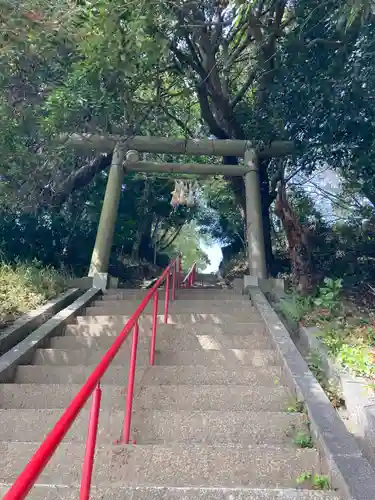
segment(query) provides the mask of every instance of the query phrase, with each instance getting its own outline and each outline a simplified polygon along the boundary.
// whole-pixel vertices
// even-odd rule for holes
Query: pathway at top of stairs
[[[91,499],[173,500],[177,499],[228,500],[299,500],[338,499],[337,493],[310,490],[297,485],[297,478],[303,473],[324,474],[317,451],[294,444],[295,435],[309,436],[304,413],[286,412],[291,400],[282,379],[281,370],[263,323],[247,298],[230,290],[196,288],[178,291],[177,300],[170,305],[168,326],[161,323],[164,302],[160,301],[160,323],[157,336],[156,366],[148,367],[151,316],[149,308],[141,319],[132,434],[135,444],[125,446],[113,444],[121,437],[130,351],[130,337],[126,341],[102,381],[103,396]],[[19,366],[13,384],[0,384],[0,493],[4,494],[102,357],[147,292],[117,290],[108,292],[97,300],[59,336],[52,338],[49,345],[36,351],[32,364]],[[82,412],[28,497],[32,499],[77,499],[81,473],[89,410],[88,406]]]

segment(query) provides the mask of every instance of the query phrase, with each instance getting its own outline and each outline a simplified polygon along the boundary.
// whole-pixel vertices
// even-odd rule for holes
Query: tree
[[[195,223],[191,222],[190,224],[185,224],[178,236],[171,246],[169,252],[172,256],[179,252],[183,255],[182,265],[185,272],[189,270],[194,263],[196,263],[198,270],[203,271],[210,263],[207,254],[201,249],[200,241],[202,238]]]

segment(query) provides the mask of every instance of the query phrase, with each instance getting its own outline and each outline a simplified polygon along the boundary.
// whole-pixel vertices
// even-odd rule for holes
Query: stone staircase
[[[115,445],[122,432],[131,339],[127,340],[102,380],[103,392],[91,499],[173,500],[177,499],[228,500],[297,500],[338,499],[337,493],[310,490],[307,485],[297,487],[297,478],[304,473],[325,474],[317,450],[298,447],[293,441],[298,432],[309,435],[305,414],[291,411],[293,403],[283,383],[281,370],[260,317],[253,309],[249,300],[231,290],[197,288],[178,292],[177,300],[169,305],[169,325],[159,324],[157,336],[156,366],[148,367],[151,326],[151,307],[141,318],[132,432],[133,445]],[[118,290],[106,293],[65,329],[64,335],[52,338],[50,345],[36,351],[32,364],[18,367],[14,383],[0,385],[0,493],[4,494],[102,357],[144,296],[146,292]],[[28,497],[32,499],[78,499],[89,411],[89,407],[84,409]],[[158,311],[163,312],[164,303],[161,299]]]

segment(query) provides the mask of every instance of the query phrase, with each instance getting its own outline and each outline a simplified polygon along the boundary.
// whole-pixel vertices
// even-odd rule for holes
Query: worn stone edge
[[[375,474],[369,462],[363,455],[354,437],[347,430],[341,419],[330,403],[325,393],[311,372],[306,362],[302,357],[285,327],[259,288],[254,288],[250,290],[251,300],[264,321],[279,356],[289,388],[299,401],[303,401],[309,416],[312,433],[321,454],[327,465],[332,486],[340,491],[349,500],[373,500],[375,496]]]
[[[8,382],[13,380],[17,366],[23,363],[27,363],[31,361],[35,350],[44,343],[73,317],[93,299],[101,291],[96,288],[91,288],[69,305],[60,311],[34,331],[23,340],[0,357],[0,383]]]
[[[268,500],[340,500],[336,492],[312,490],[301,490],[285,488],[284,489],[278,488],[271,489],[240,487],[212,487],[202,486],[190,487],[168,486],[124,486],[102,487],[94,485],[91,489],[91,493],[90,498],[97,500],[105,498],[111,500],[122,498],[129,500],[175,500],[180,499],[189,500],[250,500],[248,499]],[[43,500],[55,500],[59,494],[59,498],[74,499],[78,498],[79,493],[78,488],[64,485],[35,485],[29,494],[29,497],[33,499],[41,499],[43,494]],[[0,494],[4,489],[4,494],[10,486],[7,484],[0,484]]]
[[[4,354],[7,351],[26,338],[29,333],[40,325],[71,302],[83,292],[83,291],[77,288],[72,288],[61,294],[57,297],[49,301],[36,309],[29,312],[17,319],[14,323],[3,330],[0,334],[0,355]]]

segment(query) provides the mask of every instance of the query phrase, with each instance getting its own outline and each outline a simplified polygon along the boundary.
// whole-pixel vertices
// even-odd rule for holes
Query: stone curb
[[[27,363],[31,361],[35,350],[67,324],[69,320],[76,316],[78,312],[88,304],[101,291],[96,288],[92,288],[79,297],[79,298],[48,320],[19,343],[0,357],[0,383],[10,382],[14,379],[15,371],[18,365],[23,363]]]
[[[368,396],[368,383],[365,379],[358,377],[354,377],[342,370],[330,357],[324,345],[317,336],[320,330],[316,327],[308,327],[300,326],[299,331],[300,337],[303,343],[310,349],[318,352],[322,363],[322,368],[326,378],[339,388],[342,395],[345,401],[350,421],[354,426],[354,433],[360,441],[365,453],[371,460],[375,460],[375,397]]]
[[[29,312],[16,320],[13,324],[1,331],[0,336],[0,355],[4,354],[10,349],[26,338],[32,331],[40,326],[49,318],[75,300],[83,291],[77,288],[73,288],[60,295],[54,299],[49,301],[40,307],[34,310]]]
[[[354,437],[347,430],[341,419],[330,403],[325,393],[311,372],[307,364],[298,351],[287,330],[259,288],[252,288],[250,292],[251,298],[266,325],[283,366],[284,372],[289,388],[298,400],[304,402],[310,419],[312,433],[322,457],[327,465],[332,486],[337,489],[349,500],[373,500],[375,496],[375,474],[370,464],[363,455]]]

